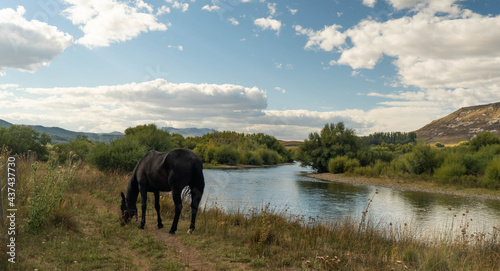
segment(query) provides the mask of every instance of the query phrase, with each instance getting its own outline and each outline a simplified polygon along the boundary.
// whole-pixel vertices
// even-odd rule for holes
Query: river
[[[468,234],[484,234],[489,235],[497,231],[494,227],[500,228],[500,201],[459,196],[409,191],[400,191],[387,188],[371,186],[363,186],[323,181],[304,176],[308,173],[313,173],[310,169],[299,167],[297,164],[265,168],[235,169],[204,169],[206,185],[203,201],[204,206],[212,207],[216,206],[227,212],[247,212],[252,209],[257,211],[268,205],[271,210],[289,216],[309,218],[329,222],[349,216],[355,219],[360,219],[363,211],[367,210],[367,203],[372,199],[368,212],[369,219],[381,227],[407,227],[411,227],[415,234],[429,236],[429,232],[441,236],[454,232],[453,235],[461,233],[464,228]]]

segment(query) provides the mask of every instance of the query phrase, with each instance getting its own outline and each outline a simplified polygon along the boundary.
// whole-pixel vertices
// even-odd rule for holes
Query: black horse
[[[159,229],[163,227],[162,221],[160,215],[159,191],[172,191],[173,199],[175,206],[175,216],[169,233],[174,234],[177,229],[178,222],[182,207],[181,193],[185,186],[189,186],[192,200],[191,204],[192,212],[191,224],[188,233],[192,233],[195,228],[195,222],[199,204],[203,194],[205,182],[202,170],[203,166],[201,161],[195,153],[187,149],[177,149],[172,151],[164,153],[155,151],[149,151],[137,164],[133,172],[128,185],[126,193],[126,196],[121,192],[122,201],[121,205],[122,217],[122,224],[128,223],[131,218],[135,215],[137,221],[137,211],[136,202],[140,191],[142,202],[142,219],[139,228],[144,230],[147,199],[147,192],[153,192],[155,197],[155,208],[157,212]]]

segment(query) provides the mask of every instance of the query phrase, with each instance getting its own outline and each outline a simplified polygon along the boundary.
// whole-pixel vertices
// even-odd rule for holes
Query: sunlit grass
[[[289,215],[286,210],[277,211],[273,206],[265,205],[258,209],[242,210],[227,214],[220,205],[213,204],[200,210],[194,235],[186,234],[190,220],[190,201],[186,199],[176,238],[197,250],[199,254],[217,270],[414,270],[500,270],[499,229],[489,233],[469,232],[467,224],[470,215],[466,212],[455,217],[451,215],[444,230],[418,232],[413,221],[397,224],[379,222],[370,218],[371,200],[359,216],[346,216],[330,221],[324,221],[320,218]],[[149,230],[139,231],[134,223],[121,227],[119,221],[120,192],[125,190],[129,175],[117,172],[104,172],[82,165],[64,193],[63,199],[51,213],[43,230],[35,235],[28,233],[22,226],[29,212],[32,166],[21,163],[20,187],[18,201],[21,207],[19,213],[19,238],[17,242],[19,261],[15,266],[7,265],[4,250],[0,256],[0,269],[37,270],[93,270],[97,269],[114,270],[190,270],[171,257],[172,251]],[[163,222],[167,230],[172,222],[174,206],[170,195],[162,194],[161,205]],[[156,223],[151,196],[149,197],[147,223]],[[0,235],[4,241],[6,230],[2,227]]]

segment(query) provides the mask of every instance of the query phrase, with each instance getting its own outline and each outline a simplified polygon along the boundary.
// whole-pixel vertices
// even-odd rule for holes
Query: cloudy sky
[[[15,124],[35,124],[60,127],[76,131],[101,132],[122,131],[128,127],[150,123],[160,126],[209,128],[249,133],[264,132],[282,139],[305,139],[310,132],[319,130],[326,124],[342,121],[360,135],[383,131],[413,131],[462,107],[500,101],[500,2],[493,0],[279,0],[48,0],[36,1],[2,0],[0,4],[0,118]]]

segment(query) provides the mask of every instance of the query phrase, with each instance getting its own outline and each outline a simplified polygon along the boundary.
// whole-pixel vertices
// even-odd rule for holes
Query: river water
[[[493,227],[500,228],[500,201],[430,193],[406,191],[400,191],[382,187],[354,185],[321,181],[304,175],[313,172],[309,169],[300,167],[297,164],[265,168],[237,169],[204,169],[206,185],[203,201],[203,206],[221,208],[227,212],[248,212],[248,210],[260,210],[268,205],[270,209],[276,212],[295,217],[313,218],[317,221],[321,220],[328,223],[348,216],[354,219],[361,219],[363,211],[367,210],[368,219],[381,227],[409,227],[418,235],[428,236],[432,233],[441,237],[451,233],[458,235],[465,229],[467,234],[485,234],[489,236],[494,233],[500,233]],[[367,204],[372,199],[368,209]]]

